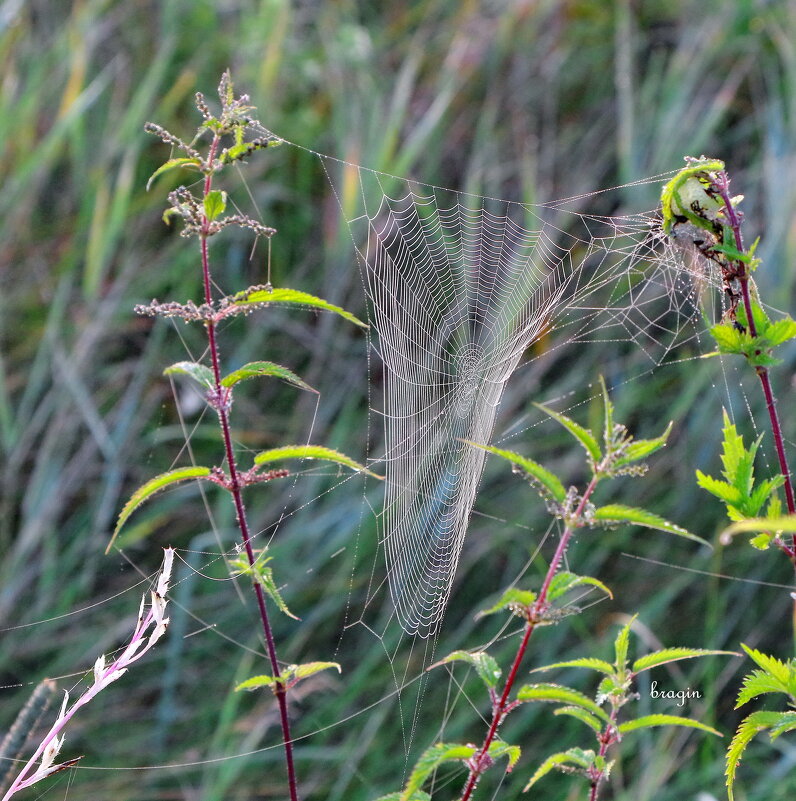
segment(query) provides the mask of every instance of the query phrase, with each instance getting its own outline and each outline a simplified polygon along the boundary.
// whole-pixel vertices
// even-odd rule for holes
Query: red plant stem
[[[610,744],[615,741],[613,738],[611,729],[607,729],[600,738],[601,745],[599,751],[599,756],[604,758]],[[600,771],[592,781],[589,797],[589,801],[597,801],[599,784],[603,777],[603,771]],[[615,722],[618,709],[613,709],[611,713],[611,727],[615,726]]]
[[[476,756],[472,758],[470,772],[460,800],[467,801],[471,796],[481,775],[488,766],[487,755],[490,747],[504,718],[509,696],[513,686],[532,634],[536,627],[540,615],[548,604],[546,600],[550,585],[559,568],[569,542],[575,530],[573,525],[568,525],[562,534],[539,593],[530,613],[523,637],[516,654],[502,693],[497,703],[493,705],[493,715],[490,727],[481,748]],[[599,465],[573,515],[574,520],[580,518],[599,480]]]
[[[242,486],[232,443],[228,408],[222,395],[220,357],[217,343],[215,322],[211,320],[206,323],[215,388],[216,407],[223,436],[226,459],[228,465],[230,490],[234,501],[237,520],[250,566],[254,566],[256,559],[252,545],[249,527],[241,490]],[[275,692],[279,708],[290,796],[291,801],[298,801],[298,794],[285,687],[280,681],[280,671],[275,644],[262,587],[255,581],[253,587],[256,597],[273,677],[276,681]],[[200,239],[205,303],[212,304],[212,295],[208,248],[209,221],[204,215]],[[208,165],[212,165],[220,140],[216,134],[211,145],[208,157]],[[208,171],[205,178],[203,196],[207,198],[212,186],[212,172]]]
[[[781,473],[785,478],[784,487],[787,507],[789,514],[796,514],[796,503],[792,481],[784,445],[784,440],[771,384],[768,368],[762,365],[755,368],[761,383],[765,397]],[[732,203],[729,191],[729,179],[726,172],[722,171],[719,175],[716,187],[724,203],[726,217],[734,236],[736,249],[742,253],[744,249],[740,218]],[[738,265],[743,301],[750,335],[756,338],[757,332],[752,313],[751,297],[749,289],[749,277],[747,265],[740,261]]]

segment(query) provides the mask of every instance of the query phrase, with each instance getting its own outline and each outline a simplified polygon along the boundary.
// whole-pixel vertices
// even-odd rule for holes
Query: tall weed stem
[[[226,459],[229,471],[229,487],[235,506],[237,521],[250,567],[254,567],[256,559],[252,544],[230,429],[228,404],[224,403],[219,350],[216,335],[216,323],[210,319],[206,325],[215,388],[216,408],[223,439]],[[273,677],[276,681],[274,691],[278,702],[290,796],[291,801],[298,801],[298,794],[285,686],[280,680],[281,676],[274,638],[268,615],[263,589],[257,581],[252,581],[255,594]],[[208,246],[208,238],[210,234],[210,219],[203,213],[200,237],[205,304],[213,304]],[[208,162],[212,164],[220,142],[220,136],[216,133],[210,147]],[[212,172],[208,172],[204,180],[203,195],[206,199],[212,189]]]
[[[784,440],[768,368],[764,365],[756,365],[755,369],[763,389],[775,444],[780,471],[784,477],[784,489],[788,514],[796,514],[796,503],[791,475],[784,446]],[[744,246],[741,228],[741,218],[734,206],[729,191],[729,178],[725,170],[718,171],[714,186],[724,204],[727,223],[732,231],[738,252],[744,253]],[[747,265],[737,259],[735,265],[737,269],[749,331],[752,337],[757,337],[757,331],[752,310],[752,306]]]
[[[482,773],[492,764],[488,752],[501,724],[510,710],[509,697],[532,635],[547,606],[547,596],[552,581],[559,569],[568,545],[577,525],[571,521],[562,534],[537,598],[528,616],[523,636],[499,699],[493,705],[493,714],[490,728],[478,753],[469,761],[470,771],[460,801],[469,801]],[[572,518],[575,522],[580,519],[601,477],[599,467],[584,492]]]

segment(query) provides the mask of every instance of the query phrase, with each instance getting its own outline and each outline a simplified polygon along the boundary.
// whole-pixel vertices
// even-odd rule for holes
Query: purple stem
[[[211,320],[206,323],[211,361],[214,375],[216,406],[223,437],[225,453],[230,476],[229,488],[234,500],[237,520],[250,566],[254,566],[256,558],[252,545],[249,527],[241,490],[242,486],[233,447],[229,420],[228,405],[223,402],[219,349],[217,344],[215,322]],[[275,684],[275,693],[279,708],[290,796],[291,801],[298,801],[298,794],[285,686],[280,680],[281,674],[272,630],[269,619],[263,589],[255,580],[253,585],[263,629],[268,655]],[[204,215],[200,239],[205,303],[212,304],[212,293],[208,249],[209,221]],[[207,161],[209,169],[204,182],[203,196],[207,197],[212,187],[212,165],[221,138],[216,134],[211,145]]]
[[[574,532],[574,526],[568,525],[563,533],[546,575],[538,596],[529,614],[522,640],[516,654],[502,693],[497,703],[493,704],[493,717],[490,727],[479,752],[470,762],[470,772],[460,800],[467,801],[471,796],[481,775],[490,763],[487,757],[488,751],[505,716],[509,697],[532,634],[535,629],[540,615],[547,605],[547,596],[550,585],[559,568],[569,542]],[[576,520],[580,517],[599,480],[599,467],[584,493],[573,516]]]
[[[772,387],[768,368],[764,366],[756,366],[756,371],[762,386],[773,433],[780,470],[785,479],[784,486],[787,507],[789,514],[796,514],[796,503],[792,481],[784,445],[784,440]],[[726,217],[734,236],[736,249],[740,252],[744,251],[740,217],[733,206],[729,192],[729,177],[725,171],[721,171],[715,184],[716,188],[724,203]],[[744,306],[750,335],[755,338],[757,334],[756,326],[753,318],[747,265],[742,262],[737,262]]]

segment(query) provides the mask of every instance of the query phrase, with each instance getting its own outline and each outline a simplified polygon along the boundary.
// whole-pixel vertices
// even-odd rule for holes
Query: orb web
[[[702,282],[716,283],[699,265],[689,270],[663,237],[656,213],[608,217],[573,211],[563,202],[539,207],[461,193],[380,174],[352,164],[323,159],[357,249],[382,376],[383,462],[386,476],[381,524],[390,591],[399,622],[407,633],[423,637],[434,636],[443,617],[483,469],[485,453],[469,443],[490,443],[504,387],[527,351],[554,330],[558,344],[602,340],[635,343],[657,364],[680,339],[684,324],[699,306],[695,296]]]

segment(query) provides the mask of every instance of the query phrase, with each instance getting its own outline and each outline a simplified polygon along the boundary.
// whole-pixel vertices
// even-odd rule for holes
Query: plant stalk
[[[487,756],[490,747],[505,716],[508,700],[531,637],[537,625],[539,616],[546,606],[549,587],[559,568],[575,528],[571,523],[564,529],[539,593],[530,613],[522,640],[516,654],[502,693],[497,703],[493,705],[493,715],[490,727],[478,754],[472,758],[469,776],[462,793],[460,801],[468,801],[482,774],[489,764]],[[580,518],[590,497],[593,493],[599,480],[599,466],[583,495],[573,515],[575,519]]]
[[[215,387],[216,407],[222,432],[226,459],[229,471],[230,489],[234,502],[237,520],[249,564],[253,567],[256,559],[252,544],[230,429],[228,406],[222,400],[221,370],[215,323],[211,320],[206,323],[209,348]],[[299,801],[285,686],[280,680],[280,672],[275,643],[262,587],[254,580],[253,587],[256,597],[272,674],[275,680],[275,693],[279,708],[290,797],[291,801]],[[209,221],[204,215],[200,239],[205,303],[212,303],[212,294],[208,247]],[[216,134],[211,145],[207,163],[211,166],[221,138]],[[203,196],[207,198],[212,186],[212,171],[205,176]]]
[[[784,486],[787,507],[789,514],[796,514],[796,503],[791,475],[784,446],[784,440],[768,368],[762,365],[755,368],[763,389],[775,444],[780,470],[785,479]],[[741,253],[745,251],[741,229],[741,220],[732,203],[729,191],[729,179],[726,172],[722,171],[719,176],[716,188],[723,201],[727,220],[733,233],[736,249]],[[747,265],[742,262],[736,262],[739,272],[739,279],[749,332],[752,337],[757,337],[757,331],[752,312],[751,296],[749,288],[749,275]]]

